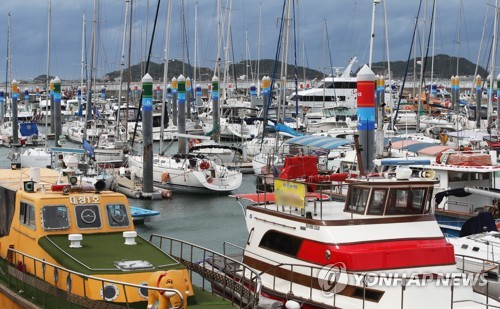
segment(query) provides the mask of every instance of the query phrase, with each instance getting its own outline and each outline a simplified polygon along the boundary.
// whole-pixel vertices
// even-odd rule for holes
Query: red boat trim
[[[455,258],[453,246],[442,238],[418,239],[405,239],[378,241],[346,244],[329,244],[313,241],[308,239],[304,239],[298,252],[296,258],[311,263],[321,265],[326,265],[334,263],[343,263],[348,271],[373,271],[393,269],[409,268],[442,265],[455,265]]]

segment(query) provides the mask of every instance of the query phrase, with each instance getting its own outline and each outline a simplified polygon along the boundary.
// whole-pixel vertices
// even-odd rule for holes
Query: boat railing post
[[[191,246],[190,253],[190,263],[194,262],[193,261],[193,252],[194,248],[195,247]],[[189,272],[191,281],[193,280],[193,276],[192,274],[193,272],[191,271]]]
[[[313,278],[313,267],[310,267],[310,279],[311,277],[309,289],[310,291],[310,299],[312,299],[312,294]]]
[[[365,308],[366,298],[366,273],[364,276],[365,281],[364,279],[363,282],[363,300],[362,307],[363,309]]]
[[[451,309],[453,309],[454,305],[453,307],[454,303],[453,299],[454,297],[454,289],[453,280],[451,283]]]
[[[489,308],[489,280],[487,280],[486,283],[486,308]]]
[[[205,279],[206,278],[202,277],[202,290],[205,290]],[[203,263],[205,263],[206,257],[206,252],[204,249],[203,254]]]
[[[292,290],[293,284],[293,267],[294,269],[293,265],[294,267],[293,263],[291,266],[290,264],[290,286],[289,293],[292,293],[293,289]]]
[[[401,288],[401,309],[403,309],[404,305],[404,292],[406,287],[406,283],[404,278],[403,277]]]
[[[127,286],[124,284],[122,284],[123,289],[124,293],[124,295],[127,309],[128,308],[130,308],[129,302],[128,299],[127,290]]]
[[[36,277],[37,279],[37,272],[36,261],[35,259],[31,259],[33,260],[34,274],[35,279],[34,282],[34,286],[35,290],[34,293],[35,293],[34,300],[36,303],[37,299],[37,282]]]

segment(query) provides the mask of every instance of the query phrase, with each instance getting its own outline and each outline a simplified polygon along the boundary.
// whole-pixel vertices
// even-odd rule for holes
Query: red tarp
[[[490,154],[478,153],[470,153],[464,152],[460,153],[448,153],[444,152],[436,158],[436,163],[441,164],[455,165],[462,166],[488,166],[492,165],[491,158]]]
[[[315,156],[299,156],[295,157],[286,157],[284,166],[278,178],[285,179],[290,179],[303,178],[314,175],[318,175],[318,171],[317,162],[318,158]]]

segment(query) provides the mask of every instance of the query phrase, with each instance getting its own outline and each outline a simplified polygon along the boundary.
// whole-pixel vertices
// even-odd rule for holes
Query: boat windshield
[[[66,206],[62,205],[51,205],[49,206],[44,206],[42,209],[42,227],[46,230],[50,230],[67,229],[69,226],[68,210]]]
[[[377,215],[405,215],[424,214],[428,210],[425,206],[429,200],[428,196],[432,195],[431,188],[423,187],[415,188],[411,187],[399,188],[372,188],[361,186],[353,186],[350,191],[348,199],[346,204],[345,211],[360,214]]]
[[[129,221],[126,208],[125,205],[121,204],[109,204],[111,205],[106,205],[106,209],[108,224],[112,227],[118,227],[129,226]]]

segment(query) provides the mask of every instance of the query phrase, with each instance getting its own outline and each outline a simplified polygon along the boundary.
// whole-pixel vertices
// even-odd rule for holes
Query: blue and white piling
[[[12,130],[13,135],[12,142],[15,146],[19,144],[19,136],[18,115],[18,106],[19,90],[18,83],[15,79],[11,83],[12,105],[12,115],[11,119],[12,123]]]
[[[176,126],[178,125],[178,115],[177,117],[178,112],[177,108],[178,92],[178,83],[177,78],[173,77],[172,80],[171,84],[172,90],[172,117],[173,125]]]
[[[61,109],[61,80],[60,78],[56,76],[53,81],[54,89],[53,91],[54,95],[54,120],[53,127],[55,127],[54,131],[55,135],[55,147],[60,147],[59,143],[59,139],[62,134],[62,130]]]
[[[183,134],[187,133],[186,132],[185,120],[186,114],[186,95],[187,97],[186,90],[186,78],[181,74],[178,78],[178,133]],[[187,142],[185,137],[179,136],[178,139],[178,152],[182,154],[187,154]]]
[[[0,89],[0,122],[2,125],[4,121],[5,111],[5,91],[4,89]]]
[[[480,129],[481,127],[481,111],[482,91],[482,83],[481,76],[478,74],[475,79],[476,99],[476,113],[475,117],[476,121],[476,128]]]
[[[147,73],[142,79],[142,125],[143,147],[143,193],[153,193],[153,149],[152,126],[152,111],[153,107],[152,96],[152,90],[153,78]]]
[[[212,130],[214,139],[216,142],[220,142],[220,129],[219,124],[220,122],[219,117],[220,119],[219,110],[219,81],[218,77],[214,75],[212,79],[211,90],[212,88],[212,108],[213,124],[213,128]]]

